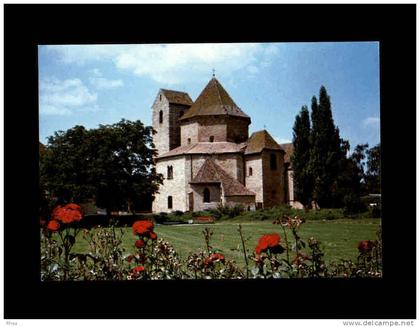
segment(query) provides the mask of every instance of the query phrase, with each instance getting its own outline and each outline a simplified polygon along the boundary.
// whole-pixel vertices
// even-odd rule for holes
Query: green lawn
[[[327,221],[308,221],[301,226],[300,235],[305,242],[312,236],[320,241],[325,252],[325,258],[327,262],[341,259],[355,259],[358,253],[357,245],[360,240],[375,239],[380,223],[380,219],[340,219]],[[206,225],[162,225],[156,226],[155,231],[159,236],[172,244],[181,257],[186,258],[190,252],[194,252],[206,247],[202,232],[206,226],[214,231],[211,243],[213,247],[221,250],[227,258],[235,260],[240,266],[244,265],[244,261],[239,233],[237,232],[238,222],[225,221],[214,224]],[[254,250],[260,236],[266,233],[278,232],[281,236],[284,245],[283,231],[279,225],[274,225],[269,221],[242,222],[242,228],[244,236],[247,240],[247,247],[250,252]],[[131,228],[122,228],[123,232],[124,247],[127,254],[134,251],[134,242],[136,238],[132,233]],[[71,252],[88,252],[87,244],[81,235],[84,233],[79,233],[77,241]],[[288,237],[292,239],[291,232]]]

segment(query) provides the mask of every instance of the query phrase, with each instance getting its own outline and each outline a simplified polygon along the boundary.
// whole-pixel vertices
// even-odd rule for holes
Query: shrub
[[[327,266],[324,261],[324,253],[321,242],[312,237],[305,241],[298,235],[305,218],[299,215],[291,216],[283,215],[274,219],[273,224],[278,225],[280,231],[271,234],[261,235],[257,244],[252,244],[252,255],[247,250],[248,239],[244,238],[240,224],[238,227],[246,268],[241,270],[235,262],[213,247],[211,243],[213,232],[209,227],[202,230],[206,248],[192,253],[185,259],[180,258],[173,247],[155,234],[153,222],[148,220],[135,221],[131,229],[137,240],[132,244],[131,254],[126,256],[122,241],[124,230],[118,232],[114,224],[110,228],[76,229],[69,220],[71,215],[77,221],[79,214],[64,212],[61,217],[56,209],[52,215],[55,219],[41,219],[41,280],[80,280],[183,279],[199,278],[210,279],[275,278],[378,277],[382,277],[382,238],[379,230],[376,240],[362,240],[358,245],[359,255],[356,262],[345,259]],[[89,245],[89,254],[72,252],[78,232],[83,232],[83,237]],[[285,209],[273,208],[275,209],[258,212],[267,218]],[[77,206],[71,206],[72,210],[78,210]],[[160,215],[166,218],[170,215]]]

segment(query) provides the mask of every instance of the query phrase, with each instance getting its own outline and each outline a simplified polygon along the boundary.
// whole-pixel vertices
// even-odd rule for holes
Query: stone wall
[[[221,192],[220,185],[216,184],[191,184],[191,190],[193,194],[194,200],[193,199],[194,207],[194,211],[201,211],[209,209],[213,209],[217,207],[221,201]],[[205,188],[208,188],[210,192],[210,202],[205,203],[203,195]]]
[[[229,117],[227,121],[227,138],[226,138],[228,142],[240,143],[245,142],[248,138],[248,132],[249,120],[243,118],[233,117]]]
[[[204,116],[199,118],[199,123],[198,138],[199,142],[209,142],[211,137],[213,137],[214,142],[223,142],[227,140],[227,126],[226,119],[222,116],[210,116],[208,117]]]
[[[181,145],[181,131],[179,118],[189,109],[189,106],[182,105],[176,104],[170,104],[169,125],[169,144],[170,142],[169,149],[171,150]]]
[[[225,197],[225,204],[229,206],[242,205],[245,209],[246,210],[255,210],[255,197],[253,196],[228,196],[230,197]]]
[[[169,102],[160,91],[156,98],[152,107],[152,126],[157,132],[153,137],[153,142],[155,146],[158,151],[158,156],[169,151],[169,117]],[[163,120],[161,124],[159,121],[159,112],[162,111],[163,115]]]
[[[179,120],[180,116],[188,110],[189,106],[173,104],[170,104],[162,92],[160,90],[152,106],[152,126],[157,132],[153,137],[153,141],[157,150],[159,155],[163,154],[177,147],[181,144],[180,135],[181,133]],[[162,111],[163,115],[162,123],[159,122],[159,112]]]
[[[181,123],[181,145],[188,145],[188,137],[191,141],[191,145],[198,142],[209,142],[212,136],[214,142],[233,142],[238,143],[245,142],[248,138],[248,129],[249,121],[243,118],[220,116],[201,116]]]
[[[184,146],[189,144],[188,139],[190,139],[191,144],[194,144],[198,142],[198,132],[199,126],[198,122],[190,121],[192,122],[185,122],[181,123],[180,129],[181,131],[181,146]]]
[[[255,199],[256,202],[263,202],[263,172],[262,159],[260,153],[255,155],[249,155],[245,156],[245,186],[250,190],[256,194]],[[249,168],[252,168],[252,175],[249,174]]]
[[[279,151],[273,151],[266,150],[262,151],[263,193],[263,203],[264,208],[269,208],[281,204],[285,203],[284,182],[284,156],[283,152]],[[276,156],[277,164],[277,168],[274,170],[271,169],[270,164],[270,157],[272,154]]]
[[[188,210],[187,192],[186,184],[187,186],[186,176],[186,157],[173,157],[175,158],[162,159],[157,162],[156,167],[157,172],[164,176],[163,184],[159,188],[158,192],[155,196],[152,208],[153,212],[169,212],[177,210],[186,211]],[[173,179],[167,179],[167,166],[173,166]],[[168,196],[172,196],[172,209],[168,208]]]

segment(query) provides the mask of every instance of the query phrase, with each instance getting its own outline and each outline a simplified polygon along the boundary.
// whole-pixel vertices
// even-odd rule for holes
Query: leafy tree
[[[89,174],[86,163],[90,155],[88,142],[89,134],[87,130],[82,126],[76,126],[66,131],[61,131],[55,132],[53,136],[49,137],[48,144],[44,153],[40,159],[40,182],[50,194],[54,198],[60,203],[72,201],[77,202],[82,202],[91,196],[93,191],[92,187],[86,183]]]
[[[380,143],[367,151],[367,163],[366,182],[366,186],[368,193],[377,194],[381,194],[380,186],[381,162],[380,158],[381,156]]]
[[[47,189],[63,202],[73,201],[80,202],[90,199],[94,199],[98,207],[106,208],[107,214],[110,215],[111,211],[124,208],[127,204],[132,210],[132,204],[141,199],[146,198],[155,193],[162,178],[155,171],[153,157],[156,153],[152,142],[153,128],[144,126],[140,121],[131,122],[124,119],[114,125],[100,125],[98,129],[87,130],[82,126],[77,126],[65,132],[56,132],[54,136],[49,138],[47,153],[41,161],[41,176]]]
[[[293,131],[293,141],[294,151],[291,160],[294,171],[293,179],[294,183],[295,197],[306,207],[310,204],[313,190],[313,177],[311,173],[309,165],[311,144],[310,140],[311,134],[309,112],[307,107],[303,106],[299,115],[296,116]]]
[[[341,171],[338,178],[339,192],[338,196],[342,201],[345,211],[348,214],[364,211],[366,209],[361,200],[361,196],[363,192],[362,183],[364,179],[364,166],[365,152],[369,144],[360,144],[356,146],[354,151],[349,158],[343,159]]]

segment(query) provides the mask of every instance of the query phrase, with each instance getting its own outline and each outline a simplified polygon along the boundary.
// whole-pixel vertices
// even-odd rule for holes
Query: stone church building
[[[255,132],[249,137],[248,128],[252,119],[239,108],[217,79],[213,77],[194,102],[187,93],[177,91],[161,89],[158,93],[152,107],[153,114],[152,125],[157,132],[154,136],[154,143],[159,154],[155,159],[157,172],[165,177],[153,202],[152,212],[196,211],[214,208],[220,204],[232,206],[239,203],[249,210],[270,207],[286,203],[293,205],[293,191],[292,168],[290,164],[290,157],[293,151],[292,144],[278,144],[266,130]]]

